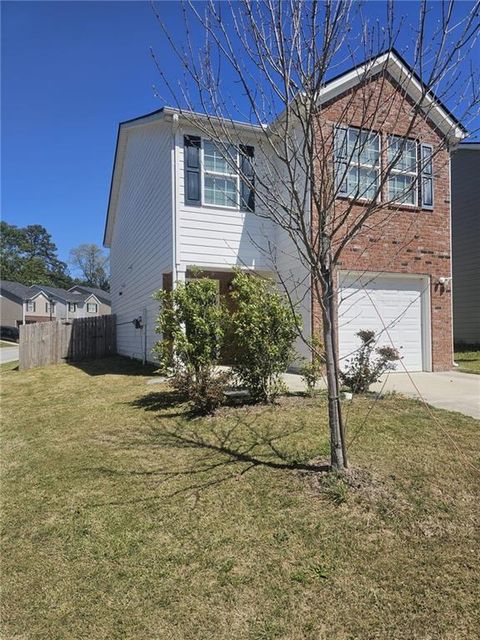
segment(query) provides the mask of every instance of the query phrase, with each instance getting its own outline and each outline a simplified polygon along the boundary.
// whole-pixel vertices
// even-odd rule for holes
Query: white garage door
[[[374,329],[378,338],[378,346],[393,345],[398,349],[407,369],[411,371],[419,371],[423,370],[422,335],[422,291],[425,287],[425,279],[396,276],[386,276],[341,274],[339,280],[340,291],[339,302],[339,340],[340,366],[344,365],[345,361],[360,345],[360,340],[355,334],[361,329]],[[397,370],[404,370],[402,365],[397,364]]]

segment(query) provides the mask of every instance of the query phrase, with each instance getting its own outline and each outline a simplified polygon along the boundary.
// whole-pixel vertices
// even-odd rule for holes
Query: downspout
[[[178,266],[177,261],[178,253],[178,220],[177,209],[178,205],[177,190],[178,186],[177,182],[177,149],[176,138],[179,122],[178,114],[172,114],[172,289],[173,289],[177,280]]]

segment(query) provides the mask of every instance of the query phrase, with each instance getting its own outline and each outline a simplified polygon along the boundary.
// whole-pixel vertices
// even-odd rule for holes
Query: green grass
[[[283,399],[278,406],[226,408],[213,418],[193,418],[175,394],[164,386],[146,386],[149,372],[132,362],[112,359],[77,367],[65,365],[20,372],[13,367],[2,370],[2,586],[3,638],[78,640],[82,638],[148,640],[303,639],[471,640],[478,633],[478,509],[479,423],[470,418],[433,409],[438,425],[419,402],[392,396],[379,401],[365,421],[372,399],[357,399],[347,411],[351,462],[357,469],[358,489],[337,476],[322,477],[314,468],[328,453],[325,397]]]
[[[454,360],[459,366],[459,371],[463,371],[463,372],[480,374],[480,350],[456,350]]]

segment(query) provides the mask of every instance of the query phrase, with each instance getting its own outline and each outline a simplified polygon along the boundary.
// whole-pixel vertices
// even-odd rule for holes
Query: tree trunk
[[[324,271],[321,285],[323,325],[323,339],[324,343],[328,398],[330,437],[331,463],[332,469],[343,471],[347,465],[339,394],[338,370],[336,358],[335,324],[335,318],[333,300],[333,282],[332,273]]]

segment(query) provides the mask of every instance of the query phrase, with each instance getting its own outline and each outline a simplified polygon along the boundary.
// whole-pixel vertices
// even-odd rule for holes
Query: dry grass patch
[[[380,400],[365,423],[371,399],[357,399],[349,409],[348,428],[354,472],[346,479],[322,476],[320,469],[328,453],[325,398],[285,398],[276,406],[226,408],[213,418],[193,418],[179,397],[166,387],[145,385],[150,372],[130,361],[112,359],[77,367],[64,365],[21,372],[11,369],[2,373],[3,633],[4,638],[61,639],[273,639],[471,639],[477,632],[478,589],[476,585],[478,476],[470,462],[480,466],[478,421],[460,415],[435,410],[435,414],[464,453],[462,458],[419,402],[393,397]]]

